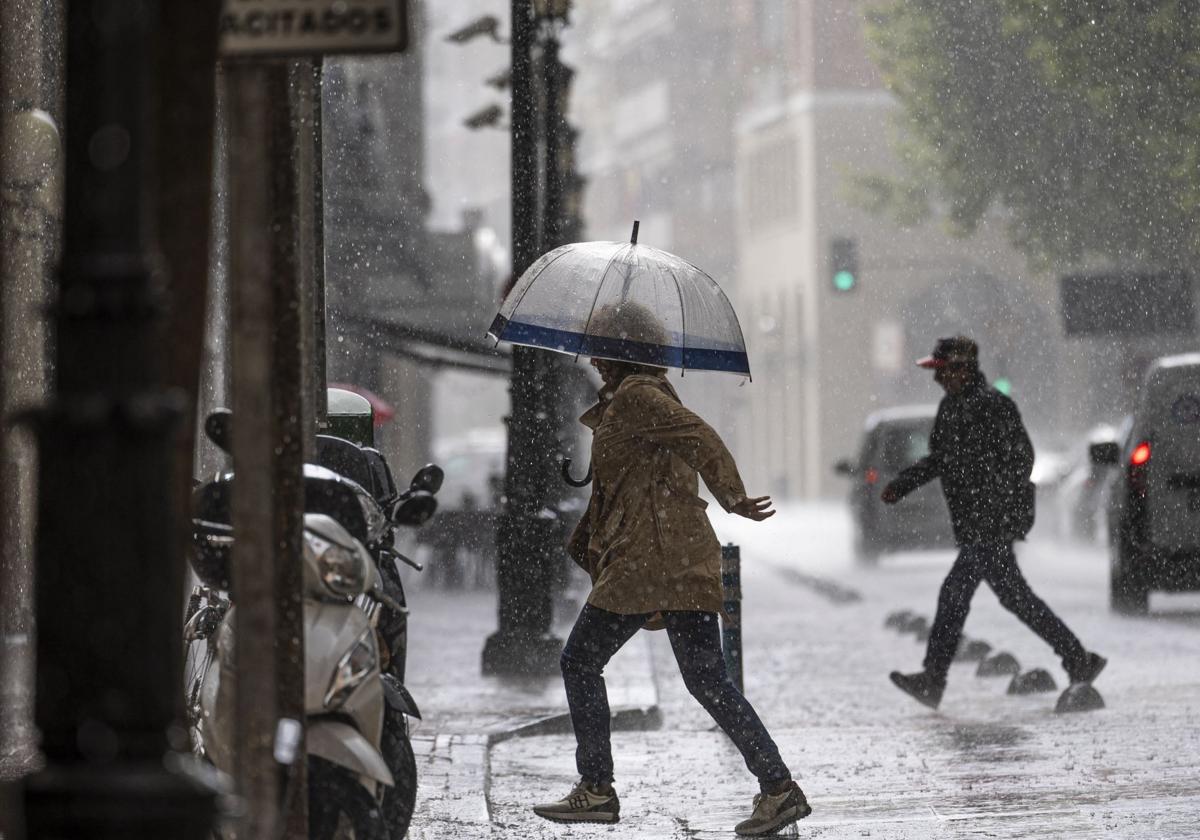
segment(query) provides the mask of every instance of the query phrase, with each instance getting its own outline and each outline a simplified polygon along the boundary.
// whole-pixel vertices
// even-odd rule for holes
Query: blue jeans
[[[737,746],[750,770],[764,788],[792,778],[775,744],[753,708],[728,678],[722,654],[717,614],[697,611],[664,611],[666,631],[687,688]],[[610,735],[610,713],[602,670],[610,659],[645,623],[649,614],[617,614],[585,604],[562,651],[561,666],[577,745],[576,758],[579,776],[589,783],[610,783],[614,777]]]

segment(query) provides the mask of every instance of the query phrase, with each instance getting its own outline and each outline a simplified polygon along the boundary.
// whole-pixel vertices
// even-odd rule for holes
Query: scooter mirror
[[[410,484],[411,489],[417,491],[424,491],[435,495],[442,486],[444,478],[444,470],[435,464],[427,464],[415,474]]]
[[[227,453],[231,453],[232,441],[232,411],[224,408],[218,408],[207,417],[204,424],[205,434],[214,444]]]
[[[431,518],[437,510],[438,504],[437,500],[431,493],[421,490],[417,490],[394,504],[390,512],[390,519],[394,524],[408,526],[418,526],[423,524]]]

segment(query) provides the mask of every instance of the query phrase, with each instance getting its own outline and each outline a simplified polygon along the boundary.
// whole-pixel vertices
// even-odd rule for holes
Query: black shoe
[[[890,679],[896,686],[919,702],[933,709],[938,709],[945,687],[945,682],[924,671],[906,675],[894,670],[890,675]]]
[[[1107,659],[1094,652],[1088,652],[1082,661],[1067,669],[1071,683],[1090,683],[1098,677],[1107,664]]]

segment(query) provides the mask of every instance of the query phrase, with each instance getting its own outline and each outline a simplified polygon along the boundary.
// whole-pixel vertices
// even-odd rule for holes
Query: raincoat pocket
[[[665,509],[675,504],[698,509],[703,511],[707,509],[709,503],[687,487],[681,487],[669,479],[660,479],[657,483],[657,500]]]
[[[598,528],[594,533],[592,539],[603,550],[610,548],[625,523],[626,518],[624,508],[616,508],[605,515]]]

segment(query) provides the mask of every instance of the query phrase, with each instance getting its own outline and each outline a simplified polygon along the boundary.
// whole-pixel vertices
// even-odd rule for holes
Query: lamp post
[[[564,535],[558,508],[564,491],[557,475],[557,457],[561,449],[564,372],[561,360],[542,350],[518,346],[513,348],[504,503],[497,530],[498,629],[485,643],[482,660],[484,674],[546,675],[556,673],[562,641],[551,633],[553,586]],[[558,34],[569,14],[570,0],[512,0],[511,69],[507,82],[511,90],[512,274],[518,278],[541,253],[561,243],[562,178],[558,171],[566,73],[558,59]]]
[[[552,598],[565,535],[560,508],[565,495],[556,464],[574,419],[569,394],[580,379],[560,359],[542,350],[517,346],[513,348],[504,501],[497,528],[498,629],[485,643],[482,660],[484,674],[543,675],[556,673],[562,641],[551,634]],[[511,7],[511,67],[487,80],[489,87],[510,88],[512,277],[519,277],[543,252],[579,238],[582,179],[574,172],[574,131],[564,120],[571,71],[559,60],[559,34],[568,21],[572,0],[513,0]],[[485,16],[446,36],[449,42],[462,43],[485,34],[502,44],[495,17]],[[463,124],[472,129],[499,126],[504,109],[492,104],[467,118]]]
[[[0,278],[0,415],[6,416],[43,400],[47,383],[47,326],[41,314],[47,302],[47,281],[58,249],[61,221],[62,147],[54,91],[60,83],[61,33],[41,14],[42,4],[28,0],[0,3]],[[33,761],[36,751],[32,729],[33,631],[32,547],[36,490],[36,456],[31,440],[0,428],[0,751],[20,757],[20,766]],[[4,834],[16,807],[7,807],[0,792],[0,835]]]

